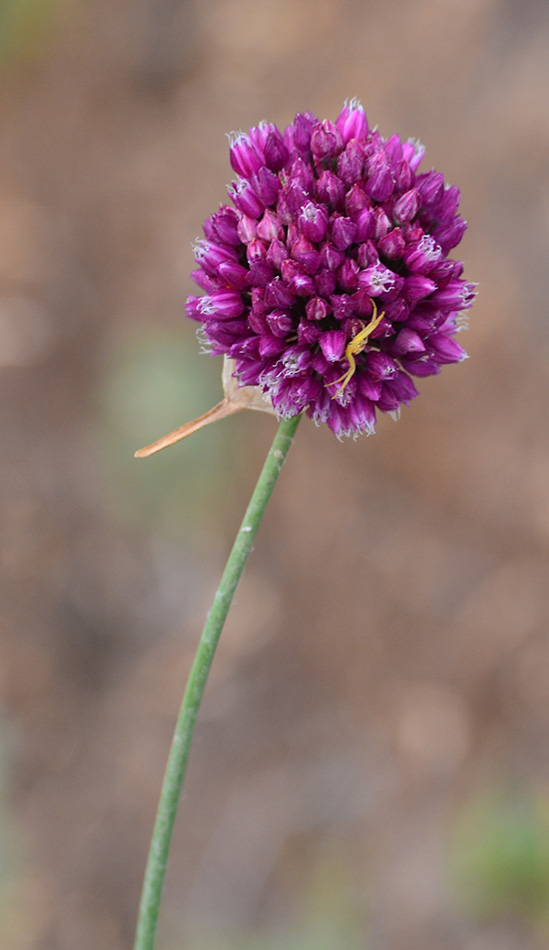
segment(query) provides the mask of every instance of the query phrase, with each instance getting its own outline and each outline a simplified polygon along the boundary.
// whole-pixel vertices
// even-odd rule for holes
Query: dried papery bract
[[[225,357],[223,365],[222,380],[225,395],[223,400],[199,417],[181,426],[147,446],[135,452],[135,458],[143,458],[148,457],[169,446],[178,442],[202,428],[212,423],[245,409],[251,409],[265,412],[274,415],[275,411],[270,402],[266,401],[264,395],[257,386],[239,386],[233,375],[235,361]]]

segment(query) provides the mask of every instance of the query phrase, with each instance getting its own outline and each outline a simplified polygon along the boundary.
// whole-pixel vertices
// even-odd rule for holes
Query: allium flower
[[[434,171],[418,172],[424,149],[415,141],[402,142],[396,134],[388,139],[369,129],[364,109],[356,100],[346,103],[335,123],[319,120],[309,112],[299,114],[283,133],[267,122],[231,138],[230,161],[238,177],[228,189],[234,207],[224,205],[204,222],[205,240],[199,240],[194,251],[198,267],[192,276],[206,296],[187,298],[187,315],[202,323],[201,338],[210,352],[234,359],[234,375],[241,386],[259,386],[282,419],[305,412],[316,422],[326,422],[338,437],[373,432],[377,410],[394,413],[418,394],[412,378],[437,374],[442,364],[462,361],[467,354],[453,337],[465,325],[463,312],[471,306],[475,294],[474,285],[462,279],[463,264],[447,257],[465,233],[466,223],[458,214],[459,190]]]
[[[246,408],[276,412],[280,422],[208,614],[188,680],[168,760],[145,873],[135,944],[136,950],[154,950],[161,897],[176,814],[196,720],[213,657],[232,600],[268,502],[303,413],[328,424],[338,437],[373,432],[377,410],[395,414],[417,394],[412,378],[438,374],[441,364],[461,361],[466,355],[453,336],[466,324],[465,311],[471,306],[475,287],[462,278],[462,263],[448,258],[449,251],[458,244],[467,226],[458,214],[459,192],[434,171],[418,173],[423,150],[415,141],[402,142],[396,135],[386,140],[370,129],[362,107],[354,100],[345,105],[335,123],[317,120],[311,113],[298,114],[284,133],[268,123],[232,138],[229,158],[238,177],[229,190],[234,207],[224,205],[204,222],[205,239],[197,241],[195,281],[206,294],[187,298],[187,315],[201,324],[199,336],[210,352],[224,355],[224,399],[203,415],[135,453],[138,458],[147,457],[216,420]]]

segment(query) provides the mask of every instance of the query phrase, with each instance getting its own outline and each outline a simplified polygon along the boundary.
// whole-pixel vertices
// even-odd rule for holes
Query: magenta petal
[[[332,330],[324,333],[319,342],[323,354],[329,362],[335,362],[340,360],[344,354],[347,340],[345,332],[341,330]]]

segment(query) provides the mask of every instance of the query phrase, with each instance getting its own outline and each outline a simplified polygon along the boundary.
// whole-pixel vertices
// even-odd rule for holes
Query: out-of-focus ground
[[[222,639],[198,727],[165,893],[159,948],[195,950],[542,950],[549,945],[549,443],[548,255],[549,251],[549,7],[541,0],[374,0],[208,0],[196,4],[163,0],[3,0],[0,9],[0,369],[2,465],[0,697],[0,930],[5,950],[125,950],[130,947],[144,862],[172,727],[201,623],[275,425],[268,415],[244,413],[147,462],[132,459],[134,449],[209,408],[219,397],[219,364],[199,355],[193,328],[183,315],[192,262],[191,243],[231,179],[225,133],[268,119],[284,125],[301,109],[334,119],[346,97],[358,96],[383,134],[419,137],[428,147],[425,161],[461,187],[469,231],[459,250],[480,290],[465,343],[472,359],[420,384],[422,394],[396,424],[383,418],[374,438],[339,444],[328,430],[302,423]]]

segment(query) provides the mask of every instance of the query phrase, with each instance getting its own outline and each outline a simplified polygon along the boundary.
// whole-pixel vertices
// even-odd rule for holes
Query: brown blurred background
[[[0,698],[0,930],[5,950],[125,950],[130,947],[147,846],[174,719],[203,618],[276,424],[269,415],[243,413],[148,461],[134,461],[133,450],[209,408],[220,397],[219,363],[202,356],[184,308],[192,265],[191,242],[224,195],[231,174],[225,133],[268,119],[284,127],[302,109],[335,119],[345,97],[358,96],[384,135],[418,136],[427,146],[426,163],[460,186],[469,231],[459,250],[480,290],[465,343],[472,359],[420,384],[421,395],[396,424],[383,418],[374,438],[339,444],[328,430],[302,423],[225,630],[199,721],[165,894],[158,950],[542,950],[549,945],[549,603],[548,284],[549,222],[549,6],[542,0],[277,0],[2,0],[0,7],[0,368],[2,463]]]

